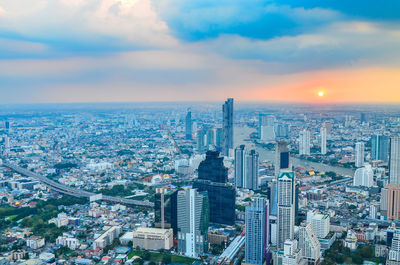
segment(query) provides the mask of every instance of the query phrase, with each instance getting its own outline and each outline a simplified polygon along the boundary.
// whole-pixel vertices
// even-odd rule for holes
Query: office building
[[[299,227],[299,232],[298,246],[301,251],[301,255],[303,259],[307,260],[308,264],[317,264],[320,262],[321,254],[321,248],[320,243],[310,223],[306,222],[302,222]]]
[[[381,193],[381,211],[382,215],[386,216],[387,221],[388,220],[392,220],[396,221],[399,220],[400,216],[400,185],[395,185],[389,184],[384,188],[382,188]]]
[[[205,160],[201,161],[198,168],[198,179],[207,180],[211,181],[212,182],[225,183],[227,182],[227,178],[228,170],[224,165],[223,161],[223,157],[220,156],[218,151],[207,151]]]
[[[185,138],[188,140],[192,140],[192,120],[191,109],[189,108],[186,115],[185,120]]]
[[[287,239],[294,239],[295,211],[295,189],[296,185],[294,172],[288,171],[280,171],[277,181],[278,185],[278,191],[277,226],[277,247],[281,250],[284,246],[284,244]]]
[[[287,143],[286,141],[281,140],[276,142],[275,147],[275,166],[274,164],[275,170],[275,176],[277,177],[280,171],[283,170],[290,170],[291,168],[290,154]]]
[[[235,150],[234,169],[234,178],[235,186],[238,188],[243,188],[244,186],[245,163],[244,156],[245,158],[245,145],[239,145]]]
[[[269,207],[268,200],[261,198],[254,198],[250,205],[246,207],[245,216],[246,232],[245,255],[245,263],[248,264],[262,265],[264,260],[269,258],[269,245],[268,241],[269,237],[269,217],[268,219]]]
[[[261,128],[261,138],[260,136],[261,141],[266,142],[267,142],[275,141],[276,136],[275,131],[275,117],[273,116],[264,116],[262,117]]]
[[[400,264],[400,231],[399,229],[395,229],[393,234],[392,245],[391,243],[391,248],[389,251],[388,259],[386,264]]]
[[[245,171],[244,184],[244,188],[254,190],[258,190],[259,183],[258,179],[259,163],[259,155],[255,150],[251,150],[251,151],[245,153]]]
[[[216,128],[215,133],[215,142],[216,150],[220,152],[222,151],[223,141],[223,132],[222,128]]]
[[[178,243],[178,252],[184,255],[195,258],[204,253],[207,249],[208,242],[207,238],[209,222],[209,218],[208,197],[207,192],[199,192],[195,189],[189,189],[178,191],[178,237],[177,235]]]
[[[315,234],[318,238],[324,238],[329,234],[330,230],[330,219],[329,215],[325,214],[322,214],[316,211],[308,211],[307,214],[307,220],[306,218],[307,223],[310,223],[313,230]]]
[[[230,150],[233,149],[233,98],[228,98],[225,102],[222,107],[223,117],[223,155],[225,156],[229,156]]]
[[[209,129],[208,128],[206,137],[207,139],[207,148],[210,148],[211,146],[215,146],[215,130],[213,129]]]
[[[227,169],[223,164],[223,157],[219,157],[219,152],[215,151],[208,151],[206,154],[206,159],[200,163],[198,170],[198,179],[193,184],[193,188],[197,189],[200,192],[207,191],[209,204],[209,220],[211,223],[228,225],[234,225],[235,221],[235,213],[236,191],[231,185],[227,183]]]
[[[327,153],[327,127],[326,129],[325,124],[322,125],[324,126],[322,126],[320,131],[321,143],[321,154],[324,155]]]
[[[299,145],[299,154],[302,155],[310,155],[310,131],[305,129],[301,131],[300,130]]]
[[[156,250],[163,249],[168,250],[173,247],[173,233],[172,229],[149,228],[145,227],[139,227],[137,230],[133,231],[133,236],[132,240],[133,244],[132,247],[135,248],[139,247],[146,250]]]
[[[389,162],[389,170],[390,184],[395,185],[400,185],[400,137],[391,137],[390,140]]]
[[[169,191],[163,188],[161,188],[156,190],[155,197],[154,205],[155,223],[155,227],[158,228],[167,229],[172,228],[175,236],[177,232],[177,190]]]
[[[367,187],[371,187],[374,185],[373,176],[374,175],[372,167],[368,164],[361,168],[358,168],[355,172],[353,180],[353,186],[360,186]]]
[[[386,162],[388,161],[389,143],[389,138],[388,136],[380,135],[373,135],[371,138],[371,160],[378,160]]]
[[[201,152],[205,151],[206,147],[205,142],[205,134],[204,130],[201,129],[197,131],[197,149],[200,153]]]
[[[365,146],[364,142],[357,142],[355,146],[355,166],[359,168],[363,166],[364,165],[364,161],[365,153],[364,155],[365,150]]]

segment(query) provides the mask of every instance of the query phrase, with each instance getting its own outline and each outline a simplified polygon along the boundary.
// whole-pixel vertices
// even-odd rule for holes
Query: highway
[[[58,192],[76,197],[84,197],[89,198],[94,195],[98,194],[94,193],[74,188],[67,186],[49,179],[41,175],[28,170],[19,166],[15,165],[3,160],[2,166],[7,167],[22,175],[39,180],[40,182],[44,184],[51,189]],[[147,207],[151,208],[155,206],[152,202],[135,200],[112,196],[102,195],[101,199],[105,201],[138,206]]]

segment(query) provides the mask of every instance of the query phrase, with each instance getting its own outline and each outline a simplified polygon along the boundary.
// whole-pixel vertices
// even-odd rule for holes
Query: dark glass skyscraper
[[[162,228],[162,214],[164,214],[164,228],[172,228],[175,236],[177,232],[177,191],[170,191],[163,194],[159,193],[156,193],[155,196],[154,208],[155,212],[155,228]],[[162,196],[164,195],[164,202],[162,203]],[[162,204],[164,207],[162,212]]]
[[[229,150],[234,148],[233,147],[233,98],[229,98],[225,102],[222,107],[223,117],[223,153],[225,156],[229,156]]]
[[[208,180],[212,182],[222,183],[226,183],[227,181],[227,171],[228,169],[224,166],[223,161],[223,157],[220,157],[218,151],[207,151],[206,155],[206,159],[202,161],[199,165],[198,170],[198,179],[204,180]]]
[[[191,109],[189,108],[187,112],[187,114],[185,120],[185,137],[187,140],[191,140],[192,138],[192,124]]]
[[[227,168],[224,167],[223,162],[223,157],[219,157],[219,151],[208,151],[206,154],[206,159],[200,163],[198,170],[198,180],[193,183],[193,187],[199,191],[207,191],[209,198],[210,220],[211,223],[230,225],[234,225],[235,221],[235,209],[236,191],[231,185],[227,184]]]

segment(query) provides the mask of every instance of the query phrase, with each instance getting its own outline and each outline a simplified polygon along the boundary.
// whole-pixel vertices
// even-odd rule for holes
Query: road
[[[54,181],[49,179],[48,178],[34,172],[30,171],[26,169],[3,160],[2,166],[7,167],[27,177],[33,178],[38,180],[45,185],[51,189],[58,192],[76,197],[82,197],[89,198],[92,196],[98,194],[79,189],[73,188]],[[102,195],[102,200],[112,202],[131,205],[146,207],[153,208],[154,204],[148,201],[135,200],[112,196]]]

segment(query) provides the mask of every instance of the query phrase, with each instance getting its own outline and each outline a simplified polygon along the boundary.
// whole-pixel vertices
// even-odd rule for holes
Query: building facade
[[[233,149],[233,102],[234,102],[233,98],[228,98],[225,102],[222,107],[223,117],[223,149],[223,155],[225,156],[229,156],[229,153],[230,149]]]

